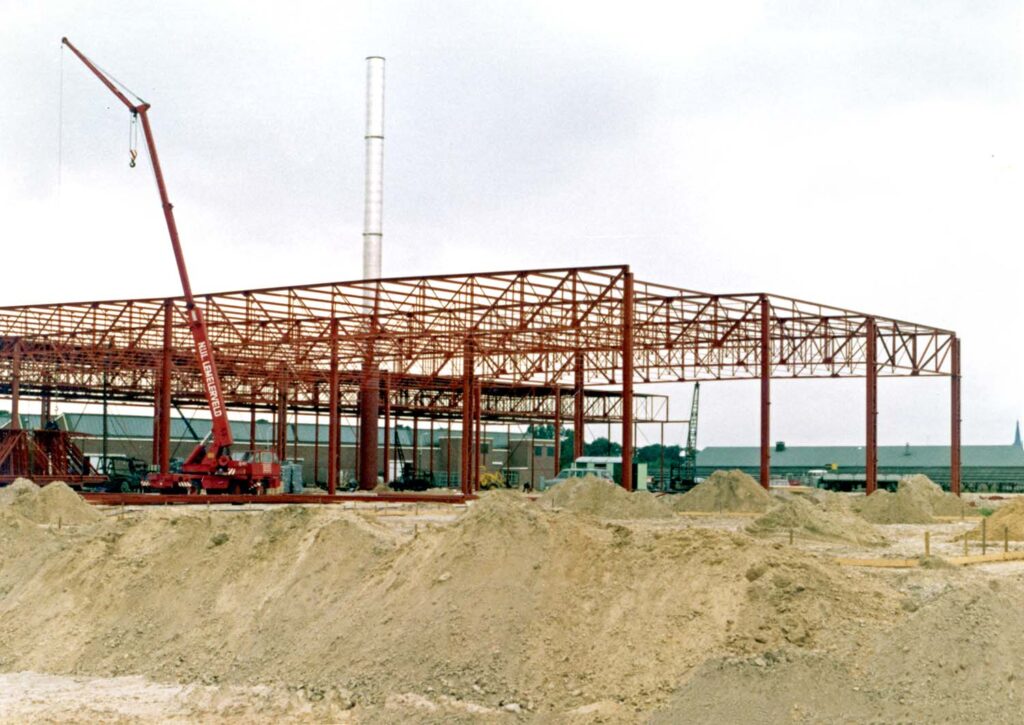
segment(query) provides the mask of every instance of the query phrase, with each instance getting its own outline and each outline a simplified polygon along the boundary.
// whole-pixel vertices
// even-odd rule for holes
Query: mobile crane
[[[222,388],[202,312],[194,300],[171,204],[169,200],[148,117],[150,105],[128,91],[139,103],[131,102],[110,77],[94,64],[65,37],[61,41],[130,111],[133,121],[140,122],[154,173],[183,291],[188,324],[193,340],[205,396],[212,420],[211,434],[197,445],[185,460],[180,473],[154,473],[147,476],[146,487],[157,492],[202,491],[210,493],[263,493],[268,489],[281,487],[281,467],[272,452],[248,452],[238,461],[231,456],[233,437],[226,413]],[[132,148],[130,165],[134,167],[136,152]]]

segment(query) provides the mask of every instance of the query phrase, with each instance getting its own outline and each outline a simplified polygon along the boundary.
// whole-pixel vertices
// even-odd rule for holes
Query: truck
[[[106,476],[106,482],[83,487],[93,490],[99,490],[111,493],[119,493],[140,492],[149,472],[149,466],[144,460],[123,454],[86,454],[90,465],[100,474]]]
[[[543,480],[540,487],[542,491],[568,479],[591,476],[605,479],[621,485],[622,477],[622,456],[582,456],[575,459],[571,465],[563,469],[553,478]],[[649,481],[646,463],[633,463],[633,479],[636,483],[636,490],[647,490]]]

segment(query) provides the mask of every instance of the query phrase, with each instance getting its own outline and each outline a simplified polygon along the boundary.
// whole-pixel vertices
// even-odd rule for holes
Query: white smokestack
[[[366,159],[363,270],[363,279],[374,279],[382,276],[382,234],[383,178],[384,110],[384,57],[372,56],[367,58],[367,76]]]

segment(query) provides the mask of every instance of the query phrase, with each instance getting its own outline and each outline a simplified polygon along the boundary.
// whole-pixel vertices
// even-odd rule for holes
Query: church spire
[[[1016,426],[1014,442],[1013,446],[1020,448],[1024,448],[1024,443],[1022,443],[1020,423],[1018,419]]]

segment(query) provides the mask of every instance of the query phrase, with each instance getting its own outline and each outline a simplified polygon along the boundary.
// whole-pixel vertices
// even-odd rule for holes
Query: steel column
[[[452,455],[452,444],[451,446],[452,436],[451,420],[450,417],[447,421],[446,450],[446,487],[451,488],[452,478],[452,463],[451,459]]]
[[[471,479],[473,492],[480,490],[480,464],[482,439],[481,434],[481,383],[478,379],[474,379],[473,400],[474,426],[473,444],[471,452],[472,462],[472,472]]]
[[[557,477],[560,470],[560,446],[561,422],[561,388],[555,387],[555,410],[553,426],[554,449],[553,462],[553,477]]]
[[[163,327],[163,345],[160,376],[160,390],[158,456],[158,460],[153,462],[158,464],[160,473],[165,474],[170,473],[171,407],[171,384],[173,333],[173,319],[174,311],[172,302],[168,299],[164,304]]]
[[[386,372],[381,376],[384,413],[384,431],[383,454],[383,478],[384,485],[388,485],[390,478],[392,447],[391,443],[392,433],[391,408],[391,387],[390,374]]]
[[[51,396],[50,389],[45,387],[41,390],[40,401],[40,423],[39,427],[45,429],[51,421]]]
[[[430,476],[431,482],[433,482],[435,463],[435,456],[434,452],[435,446],[435,437],[434,433],[435,427],[435,420],[431,416],[429,426],[430,443],[428,457],[429,457],[428,464],[428,469]]]
[[[633,340],[634,306],[634,280],[632,272],[627,271],[624,276],[622,311],[622,444],[622,486],[628,491],[633,491],[634,487],[632,464],[633,454]]]
[[[12,361],[12,371],[11,392],[12,404],[10,425],[12,429],[21,429],[20,413],[19,409],[20,405],[20,391],[22,350],[20,341],[16,341],[14,345]]]
[[[574,384],[573,456],[574,460],[584,455],[585,437],[585,413],[584,360],[582,352],[577,352],[575,357]]]
[[[952,493],[959,496],[961,492],[961,369],[960,340],[957,336],[951,342],[952,347],[951,374],[951,429],[950,488]]]
[[[419,449],[418,442],[418,415],[413,415],[412,438],[412,459],[414,472],[419,470],[419,460],[418,453]]]
[[[293,409],[293,427],[292,450],[292,457],[293,461],[297,461],[298,457],[299,437],[299,407],[296,405]]]
[[[318,381],[314,383],[313,390],[314,426],[313,465],[313,473],[314,485],[319,485],[319,459],[320,447],[319,416],[320,382]]]
[[[876,323],[875,319],[869,317],[866,321],[866,405],[865,488],[867,496],[871,494],[877,489],[877,344]]]
[[[473,421],[473,387],[472,383],[473,365],[472,353],[468,345],[464,355],[462,398],[462,420],[461,443],[460,482],[463,494],[473,493],[470,484],[471,471],[470,466],[470,456]]]
[[[770,387],[771,371],[770,308],[767,296],[762,295],[760,301],[760,456],[760,485],[767,490],[770,486]]]
[[[330,366],[328,388],[328,416],[329,420],[328,443],[328,473],[327,478],[329,495],[335,495],[337,488],[339,472],[340,425],[339,394],[338,338],[339,326],[337,318],[332,318],[330,328]]]
[[[283,382],[278,385],[278,392],[276,409],[275,414],[276,426],[275,430],[276,438],[276,453],[280,461],[285,460],[287,455],[287,392]]]
[[[380,409],[380,374],[372,362],[372,357],[368,357],[363,368],[362,390],[359,397],[360,429],[359,452],[359,488],[363,490],[372,490],[377,486],[378,466],[378,421]]]

